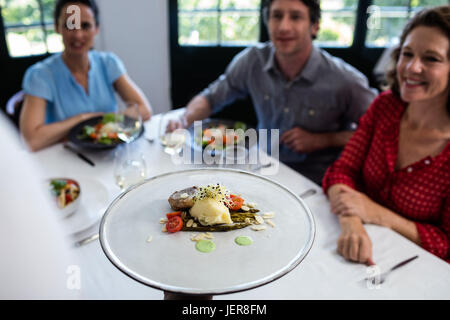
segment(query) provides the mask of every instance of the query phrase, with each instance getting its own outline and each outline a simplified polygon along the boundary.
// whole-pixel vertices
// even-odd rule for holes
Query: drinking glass
[[[186,137],[183,129],[177,129],[171,132],[168,131],[168,126],[171,121],[181,122],[181,116],[171,113],[160,114],[159,129],[159,139],[161,144],[164,148],[164,151],[169,154],[172,155],[180,153],[184,144],[186,140]]]
[[[116,121],[118,121],[118,128],[119,126],[118,135],[119,139],[127,143],[134,141],[138,137],[140,132],[142,129],[142,118],[139,111],[139,107],[137,103],[131,102],[126,102],[124,107],[120,108],[116,117]]]
[[[122,191],[142,181],[146,178],[147,174],[147,166],[144,155],[137,149],[136,144],[122,144],[117,147],[115,151],[114,158],[114,175],[116,183]]]
[[[248,171],[250,170],[249,155],[249,151],[245,147],[239,146],[228,146],[223,150],[222,155],[221,167]]]

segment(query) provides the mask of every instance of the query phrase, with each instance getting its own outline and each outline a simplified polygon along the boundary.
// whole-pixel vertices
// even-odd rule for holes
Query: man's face
[[[276,0],[271,3],[268,19],[268,27],[270,38],[274,45],[279,56],[294,56],[309,48],[312,44],[313,36],[317,34],[319,27],[319,23],[311,24],[309,9],[301,0]]]

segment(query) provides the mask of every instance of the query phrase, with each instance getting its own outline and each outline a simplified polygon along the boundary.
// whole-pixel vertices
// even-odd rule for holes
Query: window
[[[0,0],[1,9],[6,36],[6,40],[10,57],[19,57],[57,52],[62,51],[63,47],[61,36],[55,32],[53,20],[53,11],[55,0]]]
[[[181,45],[199,46],[204,45],[246,45],[258,42],[259,38],[260,14],[260,4],[261,0],[178,0],[178,43]]]
[[[407,21],[416,13],[425,7],[428,7],[442,5],[448,5],[450,2],[449,0],[374,0],[372,5],[368,10],[370,17],[368,21],[368,30],[366,42],[366,45],[370,47],[391,47],[397,44],[403,28]]]
[[[322,14],[319,33],[316,42],[319,46],[332,47],[348,47],[352,45],[356,20],[356,12],[358,4],[358,0],[321,0],[321,8]]]

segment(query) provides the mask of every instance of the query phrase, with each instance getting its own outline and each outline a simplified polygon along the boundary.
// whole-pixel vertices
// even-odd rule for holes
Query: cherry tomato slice
[[[72,197],[68,194],[66,194],[65,197],[66,205],[72,202],[73,201]]]
[[[234,195],[230,195],[230,197],[231,203],[228,203],[227,205],[229,209],[235,211],[239,210],[242,206],[244,202],[244,199],[238,196]]]
[[[169,219],[175,216],[181,216],[182,211],[181,213],[181,211],[176,211],[178,212],[167,213],[166,215],[168,219]]]
[[[166,229],[169,233],[173,233],[177,232],[181,230],[183,225],[183,222],[180,216],[175,216],[171,218],[170,218],[168,222],[166,224]]]
[[[110,139],[118,139],[118,134],[115,132],[111,132],[107,134],[107,137]]]

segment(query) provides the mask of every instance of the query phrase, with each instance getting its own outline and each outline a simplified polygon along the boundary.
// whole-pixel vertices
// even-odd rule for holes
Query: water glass
[[[229,146],[222,151],[221,167],[226,168],[236,169],[248,171],[250,170],[249,154],[249,150],[244,147],[240,146]]]
[[[116,183],[122,191],[144,180],[147,176],[147,166],[144,155],[136,149],[136,146],[132,146],[135,144],[122,144],[117,147],[115,151],[114,158],[114,176]]]

